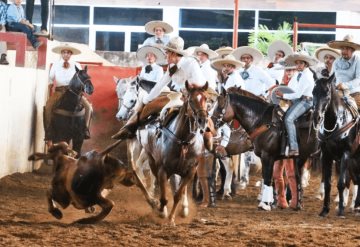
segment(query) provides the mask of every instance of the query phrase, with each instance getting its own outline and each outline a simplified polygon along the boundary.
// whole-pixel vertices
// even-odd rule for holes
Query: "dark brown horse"
[[[195,174],[199,159],[204,151],[203,135],[201,134],[207,126],[208,116],[206,109],[206,96],[207,84],[203,87],[199,88],[191,87],[186,83],[187,95],[184,103],[177,114],[164,126],[159,129],[155,127],[149,127],[144,130],[140,131],[140,140],[148,155],[149,159],[149,163],[153,174],[157,176],[159,182],[161,195],[160,198],[160,213],[163,217],[167,217],[167,206],[166,184],[170,175],[177,174],[181,176],[181,180],[180,185],[174,196],[174,203],[169,218],[171,224],[175,224],[175,211],[180,200],[183,196],[183,215],[187,217],[188,211],[188,207],[186,193],[186,187]]]
[[[215,125],[219,126],[223,122],[229,122],[234,119],[238,120],[240,124],[246,131],[253,142],[255,154],[261,158],[262,166],[262,176],[264,180],[265,188],[259,207],[266,210],[270,210],[271,206],[273,190],[271,186],[272,182],[273,166],[275,160],[284,158],[281,154],[281,144],[283,128],[281,124],[272,120],[273,112],[275,106],[248,92],[240,89],[232,88],[218,97],[218,102],[212,118],[215,119]],[[301,209],[302,197],[302,191],[300,179],[301,169],[303,165],[310,155],[315,151],[316,145],[315,133],[310,134],[309,127],[305,128],[298,128],[299,143],[300,151],[300,156],[295,159],[297,168],[296,175],[297,187],[298,191],[297,196],[297,209]]]
[[[320,160],[322,165],[322,172],[325,190],[324,204],[320,216],[325,216],[329,213],[330,207],[330,195],[331,187],[332,165],[334,160],[340,164],[340,171],[337,186],[339,193],[339,207],[337,215],[343,217],[344,215],[344,199],[343,192],[346,185],[346,175],[348,170],[355,184],[359,184],[359,167],[356,162],[359,160],[360,152],[356,152],[354,157],[352,153],[353,144],[359,129],[358,122],[358,118],[356,106],[352,109],[347,106],[346,101],[351,99],[338,95],[343,93],[336,90],[333,82],[335,78],[333,74],[330,78],[325,78],[318,80],[313,90],[314,102],[314,125],[318,130],[318,137],[320,142],[321,154]],[[359,191],[355,204],[355,209],[360,204]]]

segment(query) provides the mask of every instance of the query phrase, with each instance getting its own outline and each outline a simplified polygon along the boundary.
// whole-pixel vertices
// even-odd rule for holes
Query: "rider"
[[[346,35],[342,41],[329,41],[328,46],[332,48],[341,50],[341,57],[336,59],[333,65],[333,70],[335,74],[336,80],[335,84],[337,89],[342,90],[350,89],[350,95],[354,98],[359,110],[360,108],[360,56],[353,52],[360,50],[360,44],[353,42],[353,37],[350,35]]]
[[[274,79],[278,82],[280,83],[282,80],[284,75],[284,71],[283,66],[279,63],[281,59],[291,54],[293,54],[292,48],[285,42],[281,40],[277,40],[275,41],[269,45],[268,50],[268,57],[273,61],[269,63],[266,70],[270,77]]]
[[[244,89],[252,93],[257,96],[261,96],[265,97],[269,89],[273,87],[276,83],[276,80],[272,78],[262,69],[255,64],[259,63],[263,58],[262,53],[258,50],[254,48],[248,46],[244,46],[236,49],[231,53],[235,58],[245,63],[244,68],[240,68],[239,71],[242,78],[245,82],[244,85]]]
[[[163,69],[162,67],[157,64],[165,64],[166,62],[166,57],[164,52],[159,48],[154,46],[146,45],[147,46],[143,46],[137,50],[136,55],[138,59],[139,60],[143,62],[143,66],[141,71],[139,77],[148,81],[159,82],[164,74]]]
[[[218,56],[218,54],[212,50],[211,50],[207,44],[203,44],[199,47],[196,47],[194,51],[196,55],[196,56],[200,62],[201,71],[202,71],[204,76],[206,80],[209,84],[209,87],[213,89],[214,90],[216,89],[217,73],[211,66],[211,62],[210,61]]]
[[[330,77],[330,75],[332,71],[333,64],[335,60],[336,59],[340,57],[340,53],[338,50],[325,46],[327,47],[322,47],[317,49],[315,52],[315,56],[322,64],[323,62],[323,66],[319,66],[316,70],[317,78]]]
[[[277,96],[293,102],[292,106],[288,109],[285,118],[285,124],[287,131],[288,136],[288,140],[290,148],[288,156],[299,156],[299,149],[297,139],[296,129],[294,121],[311,108],[313,104],[312,96],[312,92],[315,84],[313,76],[313,73],[309,70],[309,66],[312,66],[316,64],[316,60],[306,54],[298,53],[287,56],[284,63],[291,65],[295,64],[298,72],[291,79],[288,85],[292,90],[293,88],[294,93],[284,93],[277,89],[275,92]]]
[[[75,66],[81,70],[80,64],[76,63],[70,59],[72,55],[77,55],[81,53],[81,51],[74,47],[70,45],[65,43],[57,46],[52,49],[53,52],[61,55],[61,59],[53,63],[50,71],[49,78],[50,78],[49,85],[49,92],[51,95],[48,100],[45,107],[44,111],[44,118],[45,140],[50,148],[52,144],[51,137],[51,120],[54,107],[67,89],[70,82],[75,73],[76,73]],[[85,97],[81,97],[81,102],[85,109],[85,120],[86,122],[85,139],[89,139],[90,137],[89,127],[92,113],[93,110],[91,105]],[[54,86],[55,83],[55,89],[53,92]]]
[[[145,29],[147,33],[154,36],[148,38],[144,41],[143,45],[167,45],[170,39],[170,38],[167,34],[171,33],[173,31],[173,27],[169,24],[163,21],[157,20],[153,21],[151,21],[145,24]]]

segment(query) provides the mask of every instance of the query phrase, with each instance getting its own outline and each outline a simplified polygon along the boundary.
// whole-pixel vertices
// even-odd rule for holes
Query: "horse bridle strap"
[[[251,140],[252,141],[261,134],[270,129],[271,126],[268,124],[263,124],[253,130],[249,135],[249,137]]]
[[[189,141],[185,141],[180,139],[171,131],[166,127],[162,126],[161,129],[165,130],[165,133],[168,133],[168,136],[172,137],[172,139],[176,141],[177,144],[185,146],[183,145],[190,145],[192,144],[197,140],[194,138],[195,134],[190,138],[187,138],[191,140]]]
[[[53,112],[60,115],[71,117],[77,117],[84,116],[85,114],[85,109],[84,107],[81,111],[77,112],[72,112],[61,109],[55,109]]]
[[[350,129],[356,124],[358,123],[359,119],[360,118],[356,118],[354,119],[345,125],[343,126],[339,129],[333,132],[329,135],[327,135],[327,136],[319,132],[318,137],[318,138],[320,141],[324,141],[329,139],[331,138],[335,138],[339,136],[343,133]]]

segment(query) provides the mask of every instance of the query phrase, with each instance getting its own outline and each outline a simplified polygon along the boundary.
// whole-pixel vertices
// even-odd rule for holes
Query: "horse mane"
[[[267,101],[260,97],[255,95],[252,93],[248,91],[244,90],[239,87],[231,87],[226,91],[229,93],[234,93],[238,95],[244,96],[250,98],[266,103],[268,103]]]

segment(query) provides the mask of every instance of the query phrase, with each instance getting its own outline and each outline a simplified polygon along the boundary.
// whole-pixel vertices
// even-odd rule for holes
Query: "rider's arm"
[[[353,88],[359,88],[360,86],[360,60],[358,57],[356,60],[355,69],[354,67],[355,71],[355,77],[354,79],[347,82],[342,82],[347,86],[348,86],[350,90]]]
[[[154,87],[152,89],[148,95],[143,98],[143,103],[146,104],[153,100],[154,99],[158,96],[159,96],[162,90],[171,80],[171,78],[169,74],[169,71],[167,71],[158,83],[156,83]]]

